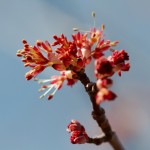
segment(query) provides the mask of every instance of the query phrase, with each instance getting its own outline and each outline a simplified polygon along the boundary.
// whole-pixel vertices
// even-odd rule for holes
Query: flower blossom
[[[96,95],[96,103],[99,104],[103,102],[105,100],[111,101],[115,99],[117,96],[115,93],[108,89],[112,86],[113,82],[110,78],[106,78],[104,79],[98,79],[96,83],[96,84],[98,91]]]
[[[91,29],[90,34],[91,34],[90,39],[91,43],[94,44],[96,43],[96,45],[94,49],[91,54],[95,60],[96,59],[97,59],[104,55],[103,52],[110,49],[111,47],[115,46],[119,43],[118,41],[114,41],[112,42],[109,40],[105,40],[103,35],[104,25],[102,25],[101,29],[97,30],[95,29],[97,28]]]
[[[80,59],[81,58],[85,65],[88,65],[91,61],[92,57],[91,56],[91,48],[92,46],[87,37],[88,34],[87,33],[83,34],[82,35],[79,31],[77,34],[74,34],[72,35],[73,41],[76,45],[77,47],[78,52],[77,50],[77,55]]]
[[[34,78],[48,67],[51,67],[56,70],[62,74],[59,76],[54,76],[49,79],[43,80],[38,80],[39,83],[50,83],[47,85],[43,85],[40,89],[40,91],[46,90],[45,94],[42,94],[40,98],[45,97],[50,91],[54,90],[48,97],[50,100],[56,92],[56,91],[60,89],[65,81],[67,81],[67,85],[70,86],[74,85],[78,78],[76,73],[82,71],[80,70],[85,70],[86,66],[90,64],[93,58],[95,62],[95,67],[94,72],[95,76],[98,80],[97,85],[99,91],[96,97],[97,103],[99,103],[105,99],[109,100],[113,100],[116,96],[113,92],[108,89],[111,84],[112,80],[108,79],[117,72],[120,77],[122,71],[128,71],[130,68],[130,63],[128,62],[129,58],[128,53],[123,50],[118,51],[111,48],[115,46],[120,42],[116,41],[111,42],[111,41],[105,39],[103,34],[104,28],[104,24],[100,29],[92,28],[91,27],[90,31],[80,32],[80,31],[72,35],[72,39],[70,41],[63,33],[59,36],[55,35],[53,37],[55,41],[51,44],[47,41],[44,42],[38,39],[34,46],[30,46],[26,40],[22,41],[25,48],[18,50],[17,55],[18,57],[22,57],[22,61],[25,67],[29,67],[31,69],[24,75],[27,80]],[[105,57],[105,51],[111,51],[112,55]],[[55,47],[55,51],[51,50]],[[101,84],[99,83],[101,79]]]
[[[61,63],[54,54],[53,57],[55,57],[55,61],[52,62],[50,58],[52,55],[52,50],[50,45],[47,40],[45,43],[41,41],[37,41],[36,46],[29,46],[29,45],[26,40],[24,40],[22,41],[24,45],[24,49],[20,50],[18,50],[17,55],[18,57],[22,57],[22,62],[24,62],[24,66],[27,67],[33,68],[28,72],[27,72],[25,76],[27,80],[29,80],[34,77],[35,77],[40,73],[47,67],[51,66],[55,64],[59,64]],[[42,54],[44,53],[46,53],[47,57]],[[43,53],[42,52],[43,50]],[[53,59],[54,61],[54,58]]]
[[[115,93],[110,90],[109,90],[106,88],[101,88],[96,95],[96,103],[99,104],[105,100],[111,101],[115,99],[117,97]]]
[[[56,48],[56,53],[58,54],[58,58],[61,60],[64,65],[66,69],[66,70],[70,69],[74,71],[79,71],[84,68],[85,68],[85,65],[89,64],[91,59],[91,48],[87,39],[86,40],[86,36],[80,33],[78,33],[73,35],[72,34],[73,41],[68,41],[68,40],[62,33],[61,37],[59,37],[55,35],[54,38],[55,40],[52,46],[58,46],[60,47]]]
[[[113,68],[113,64],[108,60],[106,59],[108,58],[102,57],[100,58],[95,60],[95,76],[98,78],[102,78],[100,79],[112,76],[114,73]]]
[[[119,50],[121,51],[114,50],[112,54],[113,55],[106,58],[107,57],[101,57],[95,60],[95,76],[98,78],[106,78],[111,76],[116,72],[118,72],[118,75],[121,76],[121,71],[129,71],[130,67],[130,66],[129,62],[125,62],[129,60],[129,57],[127,52],[124,51],[126,50]]]
[[[29,45],[26,40],[23,40],[24,48],[25,49],[20,50],[17,52],[17,56],[21,57],[25,67],[29,67],[32,69],[28,72],[27,72],[25,76],[27,80],[29,80],[36,76],[40,73],[46,68],[48,67],[52,67],[56,70],[60,71],[71,70],[75,72],[79,72],[82,68],[83,69],[91,62],[92,58],[97,59],[101,58],[102,55],[103,57],[103,51],[107,50],[113,46],[117,45],[118,42],[111,42],[108,40],[105,41],[103,38],[103,33],[104,27],[102,27],[102,29],[95,30],[97,29],[95,28],[91,29],[90,31],[83,34],[80,32],[77,33],[72,35],[72,40],[68,40],[63,34],[59,37],[55,35],[53,37],[55,41],[54,41],[52,45],[47,41],[43,42],[39,40],[38,39],[35,45],[36,46],[29,46]],[[124,65],[126,66],[122,66],[122,70],[127,70],[128,64]],[[55,50],[55,52],[53,52],[52,47],[57,46]],[[115,56],[111,59],[115,58]],[[118,65],[116,68],[117,69]]]
[[[98,31],[96,28],[91,28],[90,33],[90,39],[89,39],[91,44],[93,45],[94,44],[100,40],[103,36],[102,32],[104,31],[99,29]]]
[[[53,76],[49,79],[36,79],[39,81],[37,82],[41,84],[46,83],[50,83],[47,85],[40,86],[42,87],[39,89],[39,93],[40,92],[46,89],[47,89],[47,91],[39,97],[41,98],[45,97],[48,93],[54,89],[54,90],[50,95],[49,93],[48,100],[52,99],[54,95],[57,91],[57,90],[61,89],[62,86],[65,80],[67,81],[67,85],[70,86],[71,86],[76,83],[76,79],[74,79],[76,75],[75,73],[69,70],[67,71],[62,71],[60,76]]]
[[[110,101],[115,99],[117,97],[115,93],[110,90],[109,89],[110,85],[112,85],[112,80],[108,78],[110,77],[116,72],[118,72],[118,75],[121,76],[121,71],[128,71],[130,69],[130,65],[129,62],[125,62],[129,60],[129,57],[127,52],[124,51],[126,50],[119,50],[121,51],[111,49],[112,53],[112,55],[106,58],[107,57],[102,56],[96,59],[95,62],[95,75],[97,79],[98,79],[96,83],[98,90],[97,94],[96,95],[96,103],[99,104],[105,100],[106,100]]]
[[[105,88],[107,88],[111,87],[113,83],[112,79],[108,78],[104,78],[106,79],[99,79],[96,81],[96,85],[98,89]]]
[[[129,62],[125,62],[129,60],[129,56],[127,52],[124,51],[126,50],[119,50],[121,51],[113,50],[112,56],[109,56],[108,58],[114,65],[113,71],[114,70],[116,72],[118,72],[118,75],[121,76],[121,71],[129,71],[130,67],[130,63]]]
[[[85,133],[85,128],[76,120],[72,120],[70,124],[68,125],[67,130],[71,135],[70,140],[72,144],[82,144],[86,143],[89,139],[89,138],[86,132]]]

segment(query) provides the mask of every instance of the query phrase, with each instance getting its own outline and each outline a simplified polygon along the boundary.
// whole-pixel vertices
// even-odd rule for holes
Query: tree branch
[[[98,125],[102,130],[105,135],[104,137],[98,138],[90,138],[90,139],[88,143],[93,143],[97,145],[101,144],[102,142],[106,142],[106,141],[110,143],[110,144],[114,149],[115,150],[124,150],[124,148],[120,141],[115,132],[112,131],[111,127],[107,118],[106,119],[105,111],[101,106],[97,105],[95,100],[95,96],[98,91],[95,83],[90,82],[90,79],[89,79],[84,71],[85,70],[81,70],[83,71],[77,72],[78,78],[84,86],[86,91],[88,94],[90,98],[93,108],[92,114],[93,118],[97,123]]]

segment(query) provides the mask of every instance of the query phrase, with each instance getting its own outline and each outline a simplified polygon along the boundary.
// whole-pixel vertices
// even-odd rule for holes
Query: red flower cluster
[[[17,51],[17,56],[21,57],[25,67],[30,67],[31,69],[25,76],[27,80],[34,78],[46,68],[51,67],[58,71],[62,74],[59,76],[55,76],[50,79],[43,80],[39,80],[39,84],[40,83],[50,82],[50,85],[44,85],[40,90],[48,89],[41,97],[41,98],[45,96],[52,88],[55,88],[54,92],[49,95],[48,99],[51,99],[56,91],[61,87],[65,80],[67,81],[67,85],[73,85],[77,80],[77,73],[84,69],[90,63],[93,58],[95,62],[95,71],[94,69],[95,76],[98,80],[97,83],[99,92],[97,93],[96,100],[98,104],[106,99],[108,100],[112,100],[117,96],[108,89],[106,85],[104,86],[100,86],[98,85],[100,82],[104,82],[116,72],[121,76],[121,71],[128,71],[131,65],[127,62],[129,59],[128,53],[123,50],[117,51],[119,50],[113,50],[112,47],[117,45],[120,42],[116,41],[112,42],[109,40],[105,40],[103,36],[104,25],[99,29],[94,28],[89,31],[85,33],[78,32],[78,33],[72,35],[72,40],[68,40],[63,34],[59,37],[55,35],[53,37],[55,41],[51,44],[47,41],[43,42],[39,40],[36,42],[35,46],[29,46],[26,40],[23,40],[24,48]],[[104,55],[105,51],[110,51],[111,56],[107,57]],[[55,47],[55,52],[51,49]]]
[[[103,56],[96,59],[95,64],[95,76],[96,76],[98,80],[97,81],[97,87],[99,90],[96,96],[96,103],[99,104],[103,101],[106,100],[114,100],[116,98],[116,94],[111,91],[108,89],[108,85],[109,85],[111,81],[111,85],[112,84],[112,80],[108,78],[111,77],[116,72],[118,72],[118,75],[121,76],[121,71],[128,71],[130,69],[130,65],[127,61],[127,64],[125,61],[129,60],[129,58],[128,53],[123,50],[118,51],[116,50],[112,50],[111,48],[112,54],[112,55],[108,57],[107,58]]]
[[[18,50],[17,55],[19,57],[23,57],[22,60],[23,63],[24,61],[24,66],[32,68],[29,72],[27,72],[25,76],[27,80],[29,80],[34,77],[38,75],[40,73],[47,67],[55,65],[57,65],[61,64],[60,60],[57,57],[52,51],[51,47],[48,41],[44,42],[40,41],[37,41],[35,46],[29,46],[29,45],[26,40],[24,40],[22,41],[24,45],[24,49],[20,50]],[[46,56],[43,55],[45,54]]]
[[[72,120],[70,124],[68,126],[67,131],[71,133],[71,135],[70,139],[72,144],[82,144],[86,143],[89,139],[89,138],[86,132],[85,133],[85,128],[76,120]]]

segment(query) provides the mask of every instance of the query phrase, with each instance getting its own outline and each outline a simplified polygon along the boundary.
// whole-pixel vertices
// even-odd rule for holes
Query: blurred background
[[[150,99],[149,101],[150,93],[150,58],[149,46],[150,24],[150,0],[114,0],[116,1],[108,0],[74,0],[20,0],[0,0],[0,75],[1,79],[0,102],[0,149],[3,150],[55,150],[59,149],[64,150],[68,149],[75,150],[99,150],[110,150],[112,149],[108,143],[97,146],[90,144],[76,145],[72,145],[69,140],[70,135],[66,132],[66,128],[71,119],[77,119],[84,125],[89,135],[92,136],[99,135],[101,131],[97,126],[96,122],[91,118],[92,107],[88,97],[83,87],[79,82],[71,88],[64,86],[61,90],[57,92],[55,96],[51,101],[43,100],[39,100],[40,93],[37,92],[40,86],[34,81],[26,81],[24,74],[29,70],[24,67],[20,59],[16,57],[17,50],[23,48],[22,39],[26,39],[32,46],[37,39],[48,40],[51,44],[53,41],[52,36],[55,34],[59,35],[63,33],[70,38],[72,33],[72,28],[77,27],[86,30],[93,26],[93,20],[91,16],[92,11],[96,11],[96,27],[100,27],[102,23],[106,25],[105,34],[107,39],[121,41],[117,49],[124,49],[129,52],[131,65],[131,70],[120,77],[116,75],[112,78],[114,79],[113,91],[117,93],[118,97],[115,102],[106,102],[102,104],[105,110],[114,131],[116,131],[126,149],[131,150],[146,150],[150,149]],[[51,69],[42,74],[42,78],[48,78],[55,73]],[[93,81],[93,67],[91,64],[86,70]]]

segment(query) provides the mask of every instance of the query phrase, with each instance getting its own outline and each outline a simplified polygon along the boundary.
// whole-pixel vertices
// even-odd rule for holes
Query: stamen
[[[22,54],[18,53],[16,53],[16,56],[21,57],[22,57]]]
[[[23,44],[27,44],[27,42],[24,38],[22,41]]]
[[[54,97],[53,96],[51,93],[48,97],[48,100],[50,100]]]
[[[96,14],[93,10],[92,14],[92,18],[93,16],[95,19]]]
[[[79,29],[77,28],[73,28],[73,31],[79,31]]]
[[[96,14],[93,10],[92,15],[93,19],[94,23],[93,22],[94,26],[95,28],[96,23],[95,16],[96,18]]]
[[[38,91],[40,92],[50,87],[51,86],[43,85]]]
[[[41,41],[39,40],[36,41],[37,46],[41,47],[39,46],[41,46]]]
[[[51,85],[49,89],[43,94],[39,97],[40,99],[45,97],[48,92],[55,86],[53,85]],[[54,93],[54,92],[53,91],[53,93]]]
[[[116,51],[115,50],[111,48],[109,50],[112,52]]]
[[[45,97],[44,94],[39,97],[41,99]]]
[[[55,89],[51,95],[54,95],[58,89],[59,87],[59,86],[56,88]]]
[[[73,31],[76,31],[74,32],[78,31],[86,33],[90,33],[90,31],[81,30],[78,28],[73,28]]]
[[[40,79],[36,78],[33,78],[34,81],[38,81]]]
[[[102,31],[105,29],[105,25],[103,23],[101,27]]]
[[[39,84],[46,83],[52,81],[52,79],[39,79],[37,80]]]

